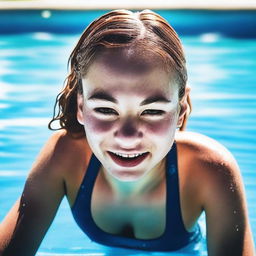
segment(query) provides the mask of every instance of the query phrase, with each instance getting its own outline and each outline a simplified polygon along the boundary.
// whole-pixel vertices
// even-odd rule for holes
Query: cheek
[[[168,134],[176,129],[176,116],[174,115],[170,116],[169,116],[164,119],[160,121],[158,121],[147,123],[146,128],[146,132],[156,136],[164,136]]]
[[[110,121],[103,121],[98,119],[91,114],[85,114],[85,130],[95,133],[105,133],[112,129],[114,122]]]

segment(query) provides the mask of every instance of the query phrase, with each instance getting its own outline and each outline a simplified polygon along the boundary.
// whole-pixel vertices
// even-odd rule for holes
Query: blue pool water
[[[44,26],[41,31],[30,27],[30,31],[13,31],[9,33],[0,28],[0,195],[0,222],[21,193],[28,172],[40,149],[52,132],[47,130],[47,124],[51,117],[56,96],[61,88],[67,72],[66,64],[69,54],[79,37],[78,31],[66,33],[48,30]],[[192,91],[193,111],[188,124],[188,130],[200,132],[219,141],[229,149],[238,161],[245,186],[250,221],[255,241],[256,241],[256,131],[256,36],[250,33],[250,27],[244,26],[243,34],[225,34],[225,30],[219,30],[211,25],[193,33],[182,33],[180,18],[176,12],[174,22],[180,29],[188,63],[189,81]],[[147,253],[136,251],[110,248],[93,243],[85,236],[75,223],[72,216],[66,199],[64,199],[57,215],[38,251],[38,256],[49,255],[134,255],[138,256],[153,255],[206,255],[205,236],[201,244],[178,252],[170,253]],[[201,219],[202,228],[205,233],[204,215]],[[194,21],[198,19],[198,15],[194,14]],[[165,11],[165,17],[169,14]]]

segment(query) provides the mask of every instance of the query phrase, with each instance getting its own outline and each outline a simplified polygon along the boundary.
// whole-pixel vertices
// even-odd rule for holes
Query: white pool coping
[[[124,1],[118,0],[39,0],[17,1],[6,1],[0,0],[0,10],[27,10],[40,9],[73,10],[84,10],[107,9],[173,9],[189,9],[218,10],[256,10],[256,0],[122,0]]]

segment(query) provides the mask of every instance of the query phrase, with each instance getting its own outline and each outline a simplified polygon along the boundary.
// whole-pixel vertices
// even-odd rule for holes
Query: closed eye
[[[98,113],[100,113],[106,115],[117,115],[118,113],[114,110],[110,108],[95,108],[94,111]]]
[[[141,114],[148,115],[155,115],[159,116],[165,114],[165,112],[161,110],[148,109],[148,110],[143,111],[143,113]]]

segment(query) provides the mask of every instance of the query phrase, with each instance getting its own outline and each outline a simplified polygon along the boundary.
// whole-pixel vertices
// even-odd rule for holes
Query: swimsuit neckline
[[[132,237],[134,238],[109,233],[100,228],[95,222],[92,215],[92,211],[91,207],[92,201],[92,195],[94,186],[100,170],[101,164],[100,162],[92,152],[92,154],[90,162],[94,162],[96,160],[97,164],[97,168],[93,170],[94,173],[93,178],[90,189],[89,189],[88,193],[90,193],[88,202],[89,208],[89,214],[91,223],[94,225],[97,230],[103,234],[108,236],[109,237],[113,237],[123,239],[129,239],[133,240],[146,241],[150,242],[151,241],[155,241],[163,239],[167,234],[168,232],[169,220],[170,216],[169,215],[170,207],[168,207],[170,199],[169,191],[169,187],[170,183],[167,173],[168,174],[169,167],[170,163],[170,155],[172,154],[172,150],[176,150],[176,148],[172,147],[168,152],[166,156],[166,161],[165,166],[166,170],[165,174],[166,190],[165,213],[165,227],[163,233],[159,236],[155,238],[145,239]],[[87,174],[86,172],[86,175],[92,175],[92,173]],[[93,169],[89,168],[89,171]]]

